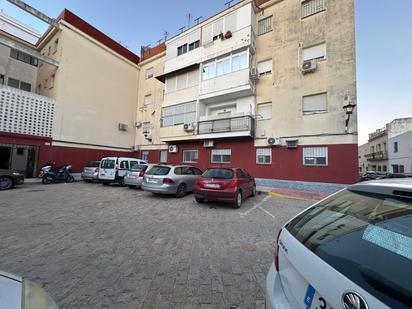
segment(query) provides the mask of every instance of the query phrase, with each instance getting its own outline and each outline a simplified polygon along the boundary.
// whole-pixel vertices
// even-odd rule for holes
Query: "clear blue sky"
[[[357,75],[360,144],[367,140],[367,134],[381,127],[395,118],[412,116],[412,19],[409,14],[412,10],[412,0],[356,0]],[[190,0],[154,0],[150,1],[122,0],[26,0],[26,2],[50,16],[55,17],[66,7],[85,20],[114,39],[119,41],[133,51],[139,53],[141,45],[155,45],[157,40],[162,39],[164,30],[173,35],[177,33],[179,28],[187,25],[186,15],[190,12],[195,18],[201,16],[206,18],[225,8],[225,0],[194,1]],[[48,26],[10,4],[5,0],[0,0],[0,7],[6,13],[43,32]]]

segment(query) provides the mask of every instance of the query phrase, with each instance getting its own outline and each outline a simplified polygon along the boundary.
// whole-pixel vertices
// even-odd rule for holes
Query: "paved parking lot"
[[[273,244],[276,229],[289,218],[299,212],[312,202],[271,197],[264,194],[248,199],[239,210],[223,204],[209,203],[200,205],[194,202],[191,194],[182,199],[158,196],[138,190],[78,182],[71,184],[59,184],[51,185],[29,184],[7,191],[0,192],[0,269],[22,275],[42,285],[52,296],[61,308],[263,308],[265,275],[273,259]]]

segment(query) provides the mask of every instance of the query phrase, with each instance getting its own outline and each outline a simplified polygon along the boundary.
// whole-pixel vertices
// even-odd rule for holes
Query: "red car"
[[[202,203],[205,201],[217,201],[233,203],[237,209],[242,205],[242,200],[250,196],[255,196],[256,192],[256,185],[255,180],[247,171],[242,168],[210,168],[203,173],[201,177],[197,178],[194,190],[194,195],[195,199],[198,203]]]

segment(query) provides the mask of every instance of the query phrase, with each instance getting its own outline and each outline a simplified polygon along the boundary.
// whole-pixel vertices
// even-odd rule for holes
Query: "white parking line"
[[[271,197],[269,195],[267,196],[261,201],[254,206],[250,209],[245,212],[239,214],[242,216],[248,215],[249,213],[259,207]]]
[[[275,216],[263,208],[262,207],[258,207],[258,208],[270,216],[274,219],[275,219]]]

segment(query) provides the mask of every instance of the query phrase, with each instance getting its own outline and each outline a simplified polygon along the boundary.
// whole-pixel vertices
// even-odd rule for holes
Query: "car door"
[[[187,167],[187,170],[188,176],[190,179],[190,188],[188,188],[189,191],[193,191],[196,181],[197,178],[201,175],[202,175],[202,171],[194,167]]]
[[[248,194],[248,195],[252,195],[254,189],[255,183],[255,181],[253,177],[244,169],[242,169],[242,171],[245,177],[246,181],[246,185],[248,189],[247,189],[249,193]]]
[[[121,159],[123,160],[120,160],[118,173],[118,177],[123,178],[128,170],[129,170],[129,160],[125,159]]]
[[[239,186],[242,191],[243,198],[244,197],[246,197],[250,195],[251,194],[250,191],[249,186],[248,184],[249,180],[247,176],[242,169],[237,169],[237,173],[239,181]]]

